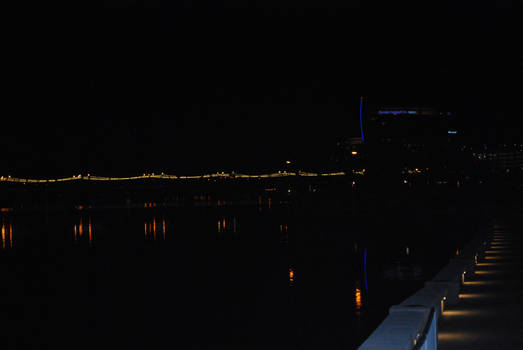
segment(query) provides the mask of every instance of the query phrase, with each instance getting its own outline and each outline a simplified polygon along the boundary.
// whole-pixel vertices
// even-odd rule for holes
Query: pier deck
[[[447,307],[439,324],[438,346],[440,350],[495,349],[523,349],[523,243],[521,225],[494,226],[493,235],[493,240],[483,260],[479,262],[474,276],[467,276],[465,284],[460,293],[460,299],[459,304]]]

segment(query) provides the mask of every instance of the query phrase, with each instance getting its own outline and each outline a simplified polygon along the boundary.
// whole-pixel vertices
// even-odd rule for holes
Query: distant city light
[[[448,133],[449,134],[457,134],[457,131],[453,130],[449,130]]]
[[[353,155],[357,155],[359,153],[356,151],[351,151],[352,156]]]
[[[287,164],[291,164],[291,161],[287,160],[286,163]]]

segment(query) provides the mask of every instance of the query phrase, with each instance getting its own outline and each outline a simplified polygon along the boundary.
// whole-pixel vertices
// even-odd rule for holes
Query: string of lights
[[[263,174],[247,174],[227,173],[223,172],[219,173],[199,175],[184,175],[180,176],[176,175],[158,174],[144,174],[140,176],[124,177],[110,177],[94,176],[89,174],[85,175],[74,175],[71,177],[52,179],[38,179],[20,178],[9,176],[0,176],[0,182],[27,183],[51,183],[60,182],[83,181],[118,181],[141,180],[155,179],[170,180],[184,180],[207,179],[233,179],[237,178],[242,179],[253,179],[274,178],[278,178],[294,176],[311,177],[318,177],[343,176],[347,174],[344,172],[321,173],[305,172],[301,171],[295,172],[280,171],[275,173]]]

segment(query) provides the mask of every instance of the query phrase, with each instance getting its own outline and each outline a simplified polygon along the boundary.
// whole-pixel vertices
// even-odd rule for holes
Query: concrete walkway
[[[494,237],[484,259],[478,263],[476,273],[472,276],[467,276],[465,284],[460,293],[460,300],[458,304],[447,308],[444,312],[439,324],[439,331],[438,342],[440,350],[495,349],[523,349],[523,243],[521,227],[494,226],[493,232]]]

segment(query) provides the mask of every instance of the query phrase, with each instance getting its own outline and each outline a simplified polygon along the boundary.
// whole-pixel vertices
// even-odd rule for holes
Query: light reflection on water
[[[110,292],[116,288],[111,285],[112,276],[127,276],[128,263],[144,257],[134,253],[126,255],[126,248],[146,247],[144,263],[153,284],[147,289],[148,303],[157,308],[156,315],[158,320],[166,320],[181,308],[178,299],[187,304],[188,316],[200,302],[202,316],[228,318],[228,305],[240,305],[239,309],[260,306],[257,311],[261,321],[250,319],[247,312],[239,317],[249,331],[256,332],[247,324],[269,322],[275,318],[295,317],[284,314],[289,300],[285,293],[292,296],[295,309],[309,310],[311,319],[321,319],[328,307],[332,321],[309,321],[311,326],[301,326],[281,321],[282,325],[295,328],[290,331],[307,333],[309,329],[322,328],[321,332],[328,333],[338,324],[346,328],[353,324],[366,328],[371,310],[377,309],[375,302],[390,291],[382,288],[376,272],[369,268],[369,277],[372,284],[370,294],[367,288],[364,264],[368,248],[371,252],[370,267],[375,267],[381,254],[394,250],[377,247],[352,230],[353,221],[346,217],[304,215],[282,210],[268,198],[258,209],[263,209],[263,215],[257,215],[255,205],[241,211],[225,206],[211,209],[205,208],[191,212],[170,210],[148,202],[146,207],[132,211],[112,212],[85,211],[71,219],[63,220],[68,243],[71,247],[71,225],[75,242],[82,241],[96,246],[97,252],[85,266],[103,266],[97,270],[98,276],[108,269],[106,281],[98,280]],[[422,243],[411,240],[397,244],[396,250],[411,257],[419,250]],[[12,246],[12,227],[9,221],[2,221],[2,248]],[[136,274],[128,279],[120,277],[123,285],[143,278]],[[16,220],[17,250],[23,240]],[[79,254],[73,254],[78,261],[88,260]],[[161,241],[157,244],[144,244],[144,241]],[[201,329],[202,333],[212,332],[210,327]],[[174,281],[178,289],[167,287]],[[166,240],[167,230],[174,239]],[[236,240],[228,240],[227,237],[241,237]],[[241,236],[226,233],[241,232]],[[202,279],[201,271],[207,271]],[[171,225],[171,220],[176,220],[176,224]],[[220,330],[228,328],[222,324]],[[60,244],[58,236],[53,237]]]
[[[361,289],[357,288],[355,290],[355,301],[356,315],[360,316],[360,311],[362,306]]]
[[[236,233],[238,229],[238,221],[236,217],[232,217],[232,219],[227,219],[226,217],[222,217],[217,219],[217,232],[221,233],[224,232],[232,232]]]
[[[13,233],[12,224],[11,220],[5,219],[7,220],[2,220],[1,225],[1,227],[2,249],[11,248],[13,248]]]
[[[362,298],[361,281],[356,279],[355,283],[354,296],[354,301],[355,315],[357,316],[361,316],[362,307],[363,305]]]
[[[283,244],[288,244],[289,242],[288,224],[281,224],[279,225],[280,235],[280,243]]]
[[[166,240],[166,221],[163,215],[161,221],[154,217],[150,220],[145,220],[144,225],[144,236],[145,240]],[[161,228],[159,227],[157,230],[157,226],[160,226],[161,224]]]
[[[84,233],[85,228],[84,228],[86,225],[87,232],[88,244],[91,246],[93,242],[92,223],[91,216],[86,216],[88,217],[80,217],[79,219],[79,223],[73,225],[73,231],[74,241],[76,242],[80,241]],[[84,224],[85,221],[87,221],[87,224]]]

